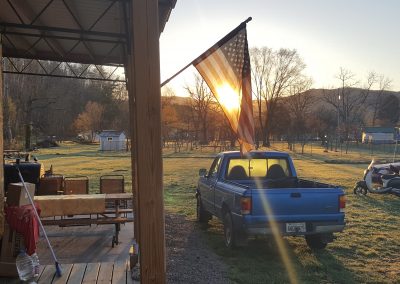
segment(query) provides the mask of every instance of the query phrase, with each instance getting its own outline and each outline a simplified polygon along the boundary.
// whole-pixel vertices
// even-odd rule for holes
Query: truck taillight
[[[346,203],[345,197],[344,195],[340,195],[339,198],[339,210],[340,212],[344,212],[345,207]]]
[[[250,214],[251,212],[251,206],[252,208],[251,199],[250,197],[242,197],[241,200],[241,214]]]

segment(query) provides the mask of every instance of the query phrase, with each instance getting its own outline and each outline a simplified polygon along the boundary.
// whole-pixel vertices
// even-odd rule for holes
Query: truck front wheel
[[[322,235],[317,234],[315,235],[306,235],[305,237],[307,244],[311,249],[316,250],[324,249],[327,245],[328,242],[326,240]]]
[[[210,213],[205,210],[204,209],[202,204],[200,195],[197,195],[196,214],[196,218],[197,222],[202,223],[207,223],[211,218],[212,217]]]

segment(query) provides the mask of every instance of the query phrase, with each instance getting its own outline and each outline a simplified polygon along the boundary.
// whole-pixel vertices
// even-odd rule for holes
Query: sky
[[[398,14],[400,10],[400,1],[396,0],[284,0],[278,1],[262,0],[178,0],[172,12],[160,39],[161,82],[167,79],[202,53],[250,16],[254,19],[247,24],[248,41],[249,47],[267,47],[275,49],[284,48],[296,49],[307,66],[305,73],[313,79],[313,88],[331,88],[338,85],[337,75],[341,67],[351,70],[360,82],[365,82],[369,72],[373,71],[392,79],[392,91],[400,91],[400,38],[399,34],[400,18]],[[168,84],[180,96],[186,95],[183,86],[191,84],[195,69],[192,66]]]

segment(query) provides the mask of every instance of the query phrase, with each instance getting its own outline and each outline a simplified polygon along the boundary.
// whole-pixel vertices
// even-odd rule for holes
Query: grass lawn
[[[352,191],[353,184],[360,178],[367,164],[336,164],[326,163],[327,160],[338,160],[354,162],[370,160],[373,156],[388,160],[392,155],[366,150],[352,151],[348,154],[337,152],[324,152],[320,147],[314,146],[313,150],[307,147],[304,155],[292,153],[299,177],[341,185],[347,192],[346,227],[345,231],[337,235],[337,239],[324,250],[320,252],[312,252],[307,246],[303,238],[284,238],[299,283],[400,283],[400,198],[391,195],[383,196],[370,194],[365,197],[353,196]],[[213,219],[207,228],[199,227],[205,234],[210,245],[230,267],[230,276],[233,281],[240,283],[283,283],[290,281],[273,240],[258,239],[250,241],[248,248],[231,251],[224,248],[221,223]],[[126,182],[125,189],[129,192],[131,187],[130,166],[130,154],[125,152],[118,153],[98,152],[98,146],[90,145],[78,145],[71,143],[66,143],[58,148],[40,150],[34,154],[45,164],[46,169],[53,165],[54,172],[66,175],[87,175],[90,180],[90,193],[98,192],[100,176],[106,174],[124,174]],[[164,152],[164,181],[166,210],[186,215],[188,219],[195,221],[195,202],[194,195],[197,181],[198,169],[209,167],[214,153],[210,152],[187,152],[175,153],[167,148]],[[285,145],[275,144],[275,149],[283,149]]]

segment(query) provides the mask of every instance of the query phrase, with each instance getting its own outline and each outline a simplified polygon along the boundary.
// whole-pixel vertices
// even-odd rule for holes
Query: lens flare
[[[280,233],[279,226],[274,218],[269,218],[269,223],[273,236],[278,247],[279,253],[285,267],[291,284],[297,284],[298,282],[296,272],[291,262],[287,248],[282,237]],[[264,209],[265,209],[268,216],[275,216],[271,209],[269,202],[265,194],[258,195],[261,197]],[[263,189],[262,183],[260,178],[255,178],[255,181],[257,189]]]
[[[218,101],[221,105],[225,109],[230,112],[238,112],[240,107],[240,102],[238,98],[237,92],[229,85],[228,84],[224,84],[217,88],[217,93]]]

